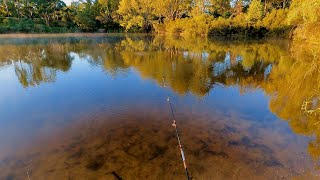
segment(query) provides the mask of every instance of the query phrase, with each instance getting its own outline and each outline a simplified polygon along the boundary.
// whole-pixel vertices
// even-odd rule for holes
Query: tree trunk
[[[46,24],[49,28],[50,27],[49,18],[47,17],[45,18]]]
[[[16,6],[17,13],[18,17],[19,20],[20,18],[20,1],[15,2],[17,3]]]
[[[43,16],[44,21],[45,19],[46,26],[50,27],[50,18],[48,14],[46,12]]]
[[[283,3],[283,9],[287,8],[286,7],[286,3],[287,4],[286,0],[284,0]]]
[[[267,9],[267,2],[268,4],[267,0],[263,1],[265,2],[264,9],[264,16],[265,16],[267,12],[266,13]]]

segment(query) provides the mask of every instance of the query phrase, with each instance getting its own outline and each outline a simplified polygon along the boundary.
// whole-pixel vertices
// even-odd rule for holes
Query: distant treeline
[[[156,32],[154,33],[194,36],[206,36],[257,37],[259,38],[268,36],[277,37],[293,37],[299,39],[306,39],[310,41],[318,41],[320,38],[320,34],[317,30],[320,26],[320,0],[74,0],[69,7],[62,0],[0,0],[0,33],[17,32],[50,32],[94,32],[98,31],[113,32]]]
[[[123,29],[120,25],[115,15],[119,4],[119,0],[101,0],[97,1],[91,0],[85,0],[73,1],[69,7],[61,0],[0,0],[0,33],[20,32],[31,33],[49,33],[72,32],[94,32],[100,29],[106,30],[108,32],[116,32],[123,31]]]

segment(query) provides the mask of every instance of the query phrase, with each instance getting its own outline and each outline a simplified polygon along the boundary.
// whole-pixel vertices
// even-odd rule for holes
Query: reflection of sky
[[[0,82],[1,86],[0,91],[0,149],[12,142],[14,144],[18,144],[30,137],[33,132],[35,134],[45,128],[55,128],[56,124],[60,126],[75,117],[79,117],[89,113],[98,107],[131,107],[138,102],[148,103],[155,106],[158,99],[151,99],[154,93],[161,94],[154,83],[139,78],[138,73],[133,70],[130,71],[130,76],[126,76],[120,75],[115,78],[101,70],[100,67],[92,66],[88,63],[90,56],[85,56],[81,57],[77,54],[71,53],[74,59],[71,69],[66,73],[58,71],[55,82],[49,83],[42,83],[38,86],[33,87],[23,88],[17,79],[13,65],[8,66],[0,69]],[[130,88],[130,93],[127,92]]]
[[[225,72],[225,71],[231,67],[231,60],[230,53],[227,53],[225,58],[224,62],[218,62],[214,64],[214,76],[218,76]]]
[[[17,88],[21,87],[21,86],[18,82],[17,78],[14,72],[14,67],[12,66],[5,66],[1,68],[0,69],[0,80],[1,84],[0,93],[0,109],[4,109],[2,108],[4,105],[8,105],[9,102],[10,104],[10,100],[17,98],[16,94]],[[0,118],[1,120],[1,116]]]

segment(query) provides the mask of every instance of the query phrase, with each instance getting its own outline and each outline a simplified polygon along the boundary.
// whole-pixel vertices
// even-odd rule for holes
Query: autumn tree
[[[315,42],[315,43],[320,41],[320,35],[319,31],[320,23],[320,0],[293,0],[291,4],[290,9],[288,15],[288,23],[296,27],[298,27],[297,28],[294,33],[294,38],[297,39],[302,40],[306,40],[311,42]]]
[[[289,23],[295,24],[310,23],[318,22],[320,19],[320,0],[293,0],[292,5],[291,3],[290,11],[288,17]]]
[[[118,17],[116,11],[118,10],[119,0],[98,0],[97,4],[96,4],[98,7],[98,11],[99,11],[96,17],[96,20],[98,20],[102,26],[108,29],[111,28],[119,28],[117,23]]]
[[[121,16],[120,24],[128,30],[133,27],[141,27],[147,31],[150,31],[152,27],[152,21],[154,20],[163,18],[169,21],[171,20],[175,20],[182,17],[185,13],[186,15],[191,2],[190,0],[121,0],[119,6],[118,12]]]
[[[121,16],[120,25],[124,27],[127,31],[133,27],[140,27],[150,32],[152,23],[151,22],[154,16],[153,11],[153,7],[152,3],[155,1],[149,0],[122,0],[119,5],[119,9],[117,11]]]
[[[249,7],[247,14],[247,21],[252,22],[257,22],[258,20],[262,18],[263,14],[263,6],[261,2],[259,1],[261,0],[252,0],[252,1]]]
[[[182,17],[183,15],[188,13],[189,9],[191,6],[191,0],[154,0],[152,4],[153,14],[158,17],[160,18],[162,17],[170,21],[171,20],[175,20]]]

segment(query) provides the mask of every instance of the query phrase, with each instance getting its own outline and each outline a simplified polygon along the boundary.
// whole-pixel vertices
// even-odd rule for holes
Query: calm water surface
[[[205,39],[188,39],[139,35],[100,35],[89,34],[81,35],[8,37],[2,36],[0,40],[0,179],[27,179],[28,175],[32,179],[185,179],[168,105],[166,101],[167,94],[171,97],[185,150],[191,176],[195,179],[318,179],[319,171],[320,141],[317,137],[319,117],[315,109],[319,106],[318,91],[314,90],[314,71],[303,73],[311,63],[300,60],[311,58],[305,53],[296,53],[289,41],[263,41],[257,42],[217,41]],[[161,78],[165,78],[165,88]]]

